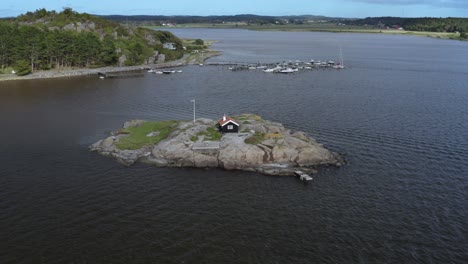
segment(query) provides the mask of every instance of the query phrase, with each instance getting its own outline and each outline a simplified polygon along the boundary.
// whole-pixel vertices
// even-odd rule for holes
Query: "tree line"
[[[433,18],[429,17],[419,18],[411,18],[389,17],[369,17],[369,18],[354,20],[348,20],[344,22],[352,25],[361,25],[382,26],[380,27],[386,26],[391,27],[397,25],[402,27],[406,30],[417,31],[444,32],[468,32],[468,18]]]
[[[116,65],[120,56],[125,55],[125,65],[134,65],[141,64],[157,51],[166,54],[166,60],[172,60],[182,57],[182,41],[169,32],[157,31],[141,28],[126,28],[114,22],[108,21],[88,15],[79,14],[69,9],[57,14],[53,11],[49,12],[42,9],[35,12],[30,12],[12,20],[0,21],[0,66],[2,71],[9,66],[18,69],[18,74],[22,75],[39,70],[59,69],[75,67],[79,68]],[[85,27],[79,30],[63,28],[68,25],[77,25],[76,22],[92,24],[92,27]],[[173,51],[164,49],[162,43],[171,42],[176,43],[177,50]]]

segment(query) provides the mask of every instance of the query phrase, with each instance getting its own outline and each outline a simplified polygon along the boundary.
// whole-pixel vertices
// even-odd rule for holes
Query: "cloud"
[[[468,1],[466,0],[346,0],[344,1],[353,2],[357,2],[374,4],[387,5],[422,5],[436,7],[446,7],[459,8],[468,9]]]

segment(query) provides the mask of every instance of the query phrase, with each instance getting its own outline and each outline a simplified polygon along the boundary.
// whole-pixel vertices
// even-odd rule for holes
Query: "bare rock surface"
[[[240,126],[239,133],[231,133],[223,134],[220,140],[211,141],[206,135],[206,131],[216,126],[216,121],[208,119],[197,119],[195,123],[191,121],[179,121],[174,124],[171,132],[167,137],[156,144],[147,145],[135,150],[121,150],[116,145],[121,138],[129,135],[117,133],[90,146],[90,151],[96,151],[100,154],[113,157],[125,165],[133,165],[137,160],[159,166],[214,168],[230,170],[240,170],[255,171],[272,175],[292,175],[294,171],[299,169],[305,172],[315,173],[320,166],[334,166],[339,167],[344,164],[343,158],[338,154],[327,149],[303,132],[292,132],[279,123],[264,120],[257,116],[249,113],[235,117]],[[146,121],[140,120],[133,120],[125,123],[123,128],[136,127],[140,126]],[[159,135],[159,131],[153,131],[154,135]]]

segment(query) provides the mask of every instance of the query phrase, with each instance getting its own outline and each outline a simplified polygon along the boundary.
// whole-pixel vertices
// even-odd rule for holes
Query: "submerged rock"
[[[157,142],[149,143],[135,149],[119,149],[118,145],[122,138],[130,136],[126,133],[115,132],[113,136],[101,140],[90,146],[90,151],[96,151],[100,154],[113,157],[125,165],[132,165],[138,160],[158,166],[211,168],[219,168],[229,170],[241,170],[254,171],[274,175],[292,175],[295,170],[299,169],[309,173],[315,173],[318,166],[340,166],[345,163],[340,155],[325,148],[303,132],[292,132],[281,124],[261,119],[258,115],[245,114],[235,117],[240,126],[239,133],[226,133],[220,137],[216,129],[216,121],[208,119],[198,119],[195,123],[191,121],[174,122],[170,127],[171,131]],[[125,129],[132,127],[144,127],[145,120],[133,120],[123,124]],[[162,132],[156,131],[146,131],[144,135],[161,136]]]

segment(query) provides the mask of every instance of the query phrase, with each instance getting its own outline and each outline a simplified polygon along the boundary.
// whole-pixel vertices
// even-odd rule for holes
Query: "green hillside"
[[[182,41],[171,33],[166,31],[156,31],[143,28],[129,27],[88,14],[81,14],[67,8],[61,12],[49,11],[42,9],[21,15],[16,18],[0,21],[0,74],[13,67],[17,70],[17,74],[22,75],[30,73],[31,71],[70,68],[83,68],[116,65],[122,66],[137,65],[147,62],[150,57],[154,57],[155,51],[165,55],[166,61],[174,60],[183,56]],[[169,42],[175,43],[176,50],[163,49],[163,44]]]

